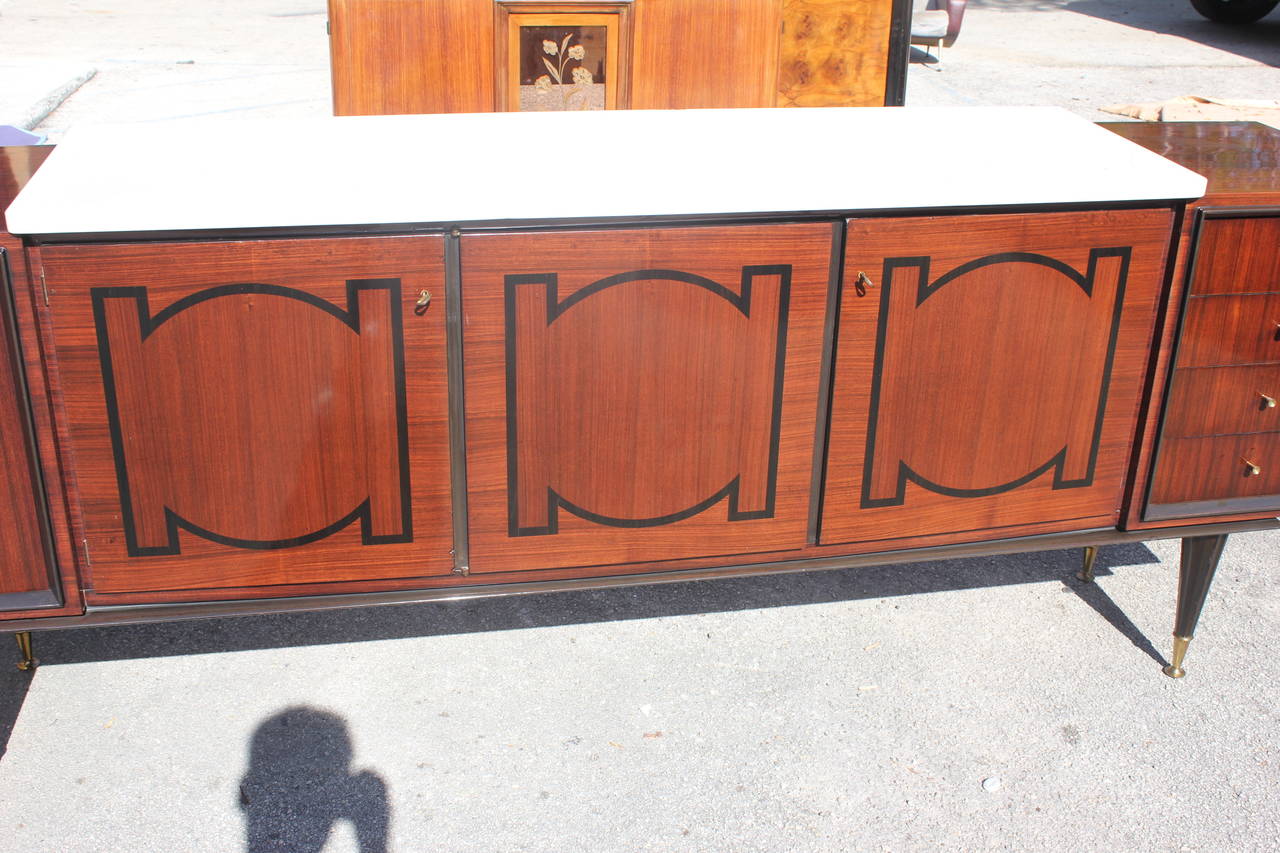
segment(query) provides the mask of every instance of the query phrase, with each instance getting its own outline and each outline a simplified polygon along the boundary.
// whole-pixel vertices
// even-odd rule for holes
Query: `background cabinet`
[[[622,3],[498,3],[493,0],[329,0],[329,12],[334,114],[343,115],[484,112],[508,108],[496,94],[507,89],[497,78],[507,55],[506,33],[495,26],[502,5],[565,13],[608,6],[624,6],[631,21],[622,54],[630,59],[620,69],[632,109],[654,109],[797,106],[861,106],[900,105],[904,101],[910,14],[908,0],[632,0]]]
[[[444,574],[452,571],[443,303],[443,237],[48,246],[41,253],[48,287],[68,443],[64,456],[78,495],[86,554],[84,577],[91,601],[141,593],[223,596],[281,594],[285,586]],[[437,297],[423,314],[412,310],[424,290]]]
[[[836,225],[815,224],[473,235],[461,238],[465,326],[467,459],[471,572],[586,566],[794,549],[806,545],[825,311]]]
[[[1170,210],[853,220],[849,224],[820,542],[876,542],[875,548],[904,547],[926,540],[954,540],[1114,525],[1120,508],[1172,220]]]

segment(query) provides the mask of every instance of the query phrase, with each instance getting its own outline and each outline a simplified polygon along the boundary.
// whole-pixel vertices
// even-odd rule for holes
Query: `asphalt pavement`
[[[1280,686],[1269,670],[1280,649],[1280,533],[1232,537],[1179,682],[1163,677],[1176,597],[1177,543],[1167,541],[1102,548],[1095,586],[1074,580],[1080,552],[1069,551],[507,599],[39,633],[34,676],[0,665],[0,853],[107,851],[736,851],[959,850],[1272,851],[1280,841]],[[94,70],[35,126],[55,140],[77,122],[136,121],[143,145],[148,124],[184,116],[267,117],[329,114],[324,8],[317,0],[223,0],[196,5],[137,0],[0,0],[0,92],[43,90]],[[1057,104],[1097,120],[1100,105],[1194,94],[1225,98],[1280,97],[1280,10],[1251,29],[1233,32],[1201,21],[1184,1],[972,2],[959,42],[936,63],[911,65],[908,104]],[[938,127],[940,159],[946,156],[946,127]]]

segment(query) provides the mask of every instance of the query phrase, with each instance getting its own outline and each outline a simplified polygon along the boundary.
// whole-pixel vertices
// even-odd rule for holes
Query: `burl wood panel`
[[[850,106],[884,106],[893,0],[784,0],[782,7],[782,28],[779,53],[777,106],[805,107]]]
[[[1157,505],[1239,498],[1275,497],[1267,506],[1280,510],[1280,432],[1174,439],[1166,437],[1161,440],[1160,455],[1151,488],[1150,505]],[[1258,473],[1253,473],[1252,466],[1257,466]]]
[[[1225,296],[1192,297],[1187,300],[1177,357],[1177,367],[1200,367],[1280,361],[1280,292],[1268,294],[1249,294]]]
[[[1174,372],[1162,435],[1170,437],[1186,437],[1271,431],[1280,431],[1280,401],[1280,362],[1270,364],[1208,368],[1181,369]]]
[[[795,548],[805,545],[823,323],[833,237],[831,224],[463,236],[462,243],[471,571],[483,572],[636,562]]]
[[[1202,223],[1195,255],[1195,270],[1191,286],[1192,295],[1280,292],[1280,217],[1241,216],[1229,218],[1209,218]]]
[[[50,247],[43,251],[65,401],[65,412],[90,558],[86,581],[95,594],[366,580],[447,573],[451,570],[444,339],[443,237],[405,237]],[[425,314],[412,310],[422,289],[435,296]]]
[[[865,541],[892,548],[892,540],[935,535],[942,542],[1016,526],[1038,525],[1040,531],[1114,524],[1120,506],[1171,223],[1169,210],[857,220],[849,223],[820,541],[829,543]],[[858,287],[859,272],[867,275],[871,286]]]
[[[0,457],[5,475],[0,496],[5,511],[0,520],[0,619],[77,614],[83,611],[53,435],[48,378],[41,356],[35,292],[22,242],[5,230],[4,211],[53,150],[52,146],[0,147],[0,264],[7,265],[8,279],[0,282],[5,291],[0,302],[0,384],[5,398],[0,403]]]
[[[761,107],[773,106],[776,100],[779,32],[781,28],[781,5],[779,0],[644,0],[635,5],[631,107],[638,109]]]
[[[329,13],[334,115],[350,115],[487,112],[494,110],[494,5],[492,0],[329,0]]]

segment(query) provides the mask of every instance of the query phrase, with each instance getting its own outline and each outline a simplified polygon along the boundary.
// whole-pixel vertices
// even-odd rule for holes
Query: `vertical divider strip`
[[[844,219],[833,222],[833,232],[819,386],[811,481],[807,545],[816,545],[818,541],[826,472],[826,462],[834,388],[834,364],[843,279],[846,226]]]
[[[454,227],[445,236],[446,344],[448,391],[448,418],[454,573],[465,576],[469,574],[469,544],[467,492],[464,377],[463,368],[462,287],[460,247],[461,230]]]

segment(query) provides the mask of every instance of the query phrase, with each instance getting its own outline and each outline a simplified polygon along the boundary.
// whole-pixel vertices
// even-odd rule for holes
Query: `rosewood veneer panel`
[[[944,542],[1015,526],[1040,531],[1115,524],[1121,501],[1172,218],[1168,210],[856,220],[849,222],[820,542],[877,542],[934,535]],[[859,272],[869,277],[871,287],[858,287]]]
[[[1267,294],[1248,294],[1189,298],[1186,305],[1177,358],[1177,367],[1200,367],[1280,361],[1280,292]]]
[[[1280,431],[1280,405],[1268,401],[1280,400],[1280,362],[1270,364],[1209,368],[1181,369],[1174,372],[1163,431],[1167,437],[1186,437],[1271,431]]]
[[[89,554],[87,585],[96,595],[396,578],[448,573],[451,569],[442,236],[47,247],[43,250],[70,443]],[[427,312],[415,315],[414,304],[423,289],[436,296]]]
[[[0,264],[7,264],[8,280],[0,276],[0,286],[7,290],[0,297],[0,385],[4,396],[0,403],[0,458],[5,474],[0,496],[5,512],[0,518],[0,619],[76,614],[83,611],[54,442],[49,386],[40,351],[40,331],[26,251],[19,240],[7,232],[4,211],[53,150],[52,146],[0,147]]]
[[[777,72],[781,9],[780,0],[644,0],[635,4],[631,108],[641,109],[727,108],[773,106],[777,97]]]
[[[1191,287],[1191,295],[1280,292],[1280,216],[1241,216],[1237,217],[1207,219],[1201,224],[1195,256],[1195,271]]]
[[[830,275],[832,224],[790,225],[463,236],[462,241],[471,571],[480,572],[595,565],[801,548],[806,538],[825,303]]]
[[[485,112],[494,110],[493,63],[494,3],[490,0],[329,0],[330,38],[334,115],[350,115]]]
[[[1149,506],[1156,510],[1155,517],[1160,516],[1159,505],[1180,504],[1230,499],[1263,498],[1264,504],[1251,505],[1251,511],[1268,508],[1280,510],[1280,432],[1192,438],[1162,438],[1159,459],[1152,483]],[[1229,511],[1231,507],[1220,507],[1219,511]]]

